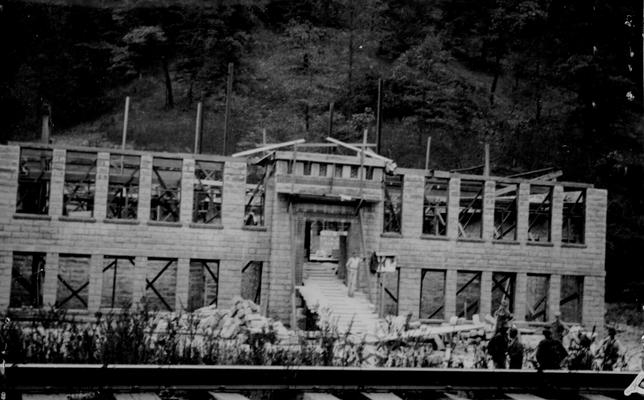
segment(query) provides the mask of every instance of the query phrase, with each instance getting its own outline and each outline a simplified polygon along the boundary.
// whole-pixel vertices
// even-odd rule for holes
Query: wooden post
[[[376,153],[381,154],[381,141],[382,119],[382,90],[383,82],[381,77],[378,81],[377,107],[376,124]]]
[[[234,67],[233,63],[228,63],[228,73],[226,95],[225,111],[224,130],[223,154],[227,156],[227,149],[229,134],[230,117],[230,113],[232,98],[231,100],[233,85],[233,79]]]
[[[124,113],[123,125],[122,138],[122,142],[121,149],[124,150],[125,148],[127,136],[127,132],[129,119],[130,97],[126,96],[125,102]]]
[[[490,176],[490,150],[489,143],[486,142],[484,146],[485,155],[484,158],[484,176]]]
[[[198,102],[197,107],[197,111],[195,131],[195,135],[194,154],[201,154],[202,150],[202,124],[203,120],[202,115],[202,102]]]
[[[264,148],[267,144],[267,132],[265,128],[263,129],[262,130],[262,145]]]
[[[429,170],[430,151],[431,147],[431,137],[428,137],[427,140],[426,152],[425,165],[425,169],[426,171]]]
[[[328,135],[330,137],[332,137],[333,132],[333,128],[334,108],[334,102],[331,102],[329,105],[329,116]]]

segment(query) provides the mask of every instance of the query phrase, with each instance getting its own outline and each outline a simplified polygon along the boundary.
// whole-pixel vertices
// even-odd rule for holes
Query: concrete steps
[[[352,334],[374,334],[381,320],[376,313],[376,307],[370,302],[365,293],[355,292],[353,297],[348,297],[348,287],[336,276],[337,263],[304,263],[304,284],[305,288],[312,290],[322,298],[319,302],[328,307],[332,312],[332,319],[337,321],[338,330],[343,333],[350,329]]]

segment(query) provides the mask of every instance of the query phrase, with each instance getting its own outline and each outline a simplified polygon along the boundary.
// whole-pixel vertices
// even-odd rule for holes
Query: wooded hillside
[[[227,63],[235,64],[230,150],[239,150],[260,144],[262,128],[267,130],[270,142],[302,137],[315,141],[327,136],[329,103],[335,104],[334,137],[357,141],[363,128],[374,125],[378,78],[383,80],[383,154],[395,158],[401,166],[420,167],[424,164],[426,138],[432,136],[431,168],[447,169],[481,164],[483,141],[491,142],[493,172],[502,175],[553,166],[564,170],[564,179],[586,181],[609,190],[608,299],[643,302],[644,266],[640,261],[644,247],[644,168],[642,130],[642,5],[633,1],[543,0],[228,0],[209,1],[187,0],[140,1],[132,0],[50,1],[0,0],[0,141],[37,139],[44,103],[52,107],[53,141],[100,146],[120,143],[124,96],[132,96],[129,143],[134,148],[192,151],[196,101],[204,101],[204,152],[221,153],[222,145]]]

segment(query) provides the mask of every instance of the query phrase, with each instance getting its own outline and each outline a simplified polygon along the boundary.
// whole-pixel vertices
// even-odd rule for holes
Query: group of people
[[[621,346],[616,337],[616,330],[614,326],[608,327],[608,335],[600,344],[594,353],[591,349],[592,339],[587,335],[580,332],[575,336],[571,338],[568,350],[563,346],[563,338],[569,329],[560,319],[560,313],[556,313],[554,321],[543,330],[543,338],[537,346],[535,357],[536,367],[541,370],[550,369],[559,369],[566,367],[571,370],[590,370],[594,368],[609,371],[614,369],[618,363],[621,356]],[[525,351],[525,346],[521,343],[517,328],[508,326],[513,317],[509,310],[508,302],[504,299],[495,314],[497,320],[495,333],[488,343],[487,351],[496,369],[518,369],[522,368]],[[596,359],[598,363],[594,365]]]

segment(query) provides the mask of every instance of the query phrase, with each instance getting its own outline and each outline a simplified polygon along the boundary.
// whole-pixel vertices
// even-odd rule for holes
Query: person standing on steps
[[[346,263],[347,277],[348,296],[352,298],[357,287],[358,275],[358,271],[361,259],[358,255],[358,250],[353,250],[351,256]]]

